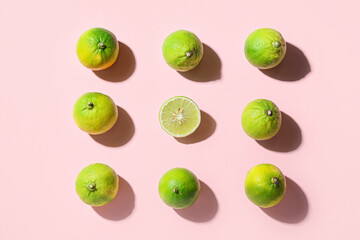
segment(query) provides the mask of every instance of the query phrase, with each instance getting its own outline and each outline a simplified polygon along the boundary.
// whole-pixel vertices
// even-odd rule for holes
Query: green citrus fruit
[[[81,35],[77,43],[76,50],[77,55],[81,63],[86,67],[93,70],[102,70],[107,68],[111,66],[116,60],[118,56],[119,51],[119,47],[118,42],[114,34],[106,29],[100,28],[92,28]]]
[[[171,33],[165,40],[162,47],[163,56],[168,65],[174,69],[178,71],[183,72],[188,71],[196,67],[200,62],[202,58],[203,54],[203,46],[201,42],[197,36],[193,33],[185,30],[178,30],[178,31]]]
[[[285,55],[286,51],[286,43],[281,34],[277,31],[273,29],[269,28],[262,28],[256,30],[249,35],[245,43],[245,55],[247,59],[251,64],[260,69],[267,69],[272,68],[278,65],[283,59]]]
[[[264,140],[269,139],[275,136],[279,132],[281,125],[282,118],[281,117],[281,113],[277,106],[273,102],[269,100],[262,99],[258,99],[251,102],[247,105],[243,111],[241,120],[243,129],[247,135],[256,140]]]
[[[286,181],[285,177],[279,169],[275,166],[271,164],[260,164],[250,169],[246,176],[245,183],[245,192],[249,200],[254,203],[254,204],[263,208],[266,208],[274,206],[280,202],[283,198],[285,194],[286,190]]]
[[[81,200],[87,204],[93,206],[102,206],[112,201],[115,197],[118,191],[119,184],[119,180],[117,174],[112,168],[107,165],[99,163],[95,163],[88,166],[83,169],[78,175],[76,181],[76,191]]]
[[[198,197],[200,190],[200,183],[196,176],[190,171],[184,168],[173,168],[164,174],[161,178],[159,182],[158,188],[159,194],[164,203],[173,208],[177,209],[181,209],[186,208],[194,204]]]
[[[93,92],[89,92],[81,96],[75,103],[73,110],[73,117],[75,122],[80,129],[90,134],[95,134],[93,135],[101,134],[109,130],[113,127],[117,120],[118,116],[118,112],[117,107],[113,101],[110,97],[101,93]]]
[[[197,129],[200,124],[201,120],[201,114],[200,110],[194,101],[189,98],[182,96],[176,96],[166,101],[162,106],[159,113],[159,120],[162,128],[170,135],[176,137],[185,137],[193,133]]]

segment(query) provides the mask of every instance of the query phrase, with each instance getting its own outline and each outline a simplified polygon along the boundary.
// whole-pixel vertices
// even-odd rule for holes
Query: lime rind
[[[200,124],[201,120],[201,112],[199,108],[195,102],[187,97],[181,96],[177,96],[167,100],[161,107],[159,113],[159,118],[160,124],[163,130],[171,136],[180,138],[188,136],[193,133],[197,129]],[[178,119],[178,115],[181,117]]]

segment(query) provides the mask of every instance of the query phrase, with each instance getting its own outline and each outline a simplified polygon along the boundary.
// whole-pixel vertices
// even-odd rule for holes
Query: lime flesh
[[[159,113],[159,120],[162,128],[170,135],[176,137],[185,137],[193,133],[197,129],[200,124],[201,120],[201,114],[200,110],[194,101],[189,98],[182,96],[176,96],[166,101],[162,106]]]
[[[277,31],[273,29],[269,28],[262,28],[256,30],[249,35],[245,43],[245,47],[244,49],[246,58],[251,64],[260,69],[267,69],[272,68],[278,65],[283,59],[286,53],[286,43],[281,34]]]
[[[118,117],[118,112],[117,107],[113,101],[110,97],[104,94],[95,92],[90,92],[83,95],[75,102],[73,110],[73,117],[75,122],[80,129],[90,134],[96,135],[104,133],[112,128],[116,122]]]
[[[245,192],[249,200],[254,203],[254,204],[263,208],[266,208],[274,206],[280,202],[283,198],[285,194],[286,190],[286,180],[284,176],[280,170],[275,166],[271,164],[259,164],[251,169],[247,174],[245,181]]]
[[[81,35],[77,43],[76,50],[78,58],[83,65],[88,68],[94,70],[102,70],[107,68],[111,66],[116,60],[118,56],[119,50],[119,45],[117,40],[114,34],[106,29],[100,28],[94,28],[87,31]]]
[[[200,190],[200,183],[196,176],[190,171],[184,168],[173,168],[164,174],[161,178],[159,182],[158,188],[159,194],[164,203],[173,208],[177,209],[181,209],[186,208],[194,204],[198,197]]]
[[[281,125],[282,118],[281,117],[281,113],[277,106],[273,102],[269,100],[263,99],[258,99],[251,102],[247,105],[243,111],[241,120],[243,129],[247,135],[256,140],[264,140],[269,139],[275,136],[279,132]]]
[[[200,40],[194,33],[184,30],[178,30],[178,31],[171,33],[165,40],[162,47],[163,56],[168,65],[174,69],[178,71],[183,72],[188,71],[196,67],[200,62],[202,58],[203,54],[203,46]]]
[[[114,199],[118,191],[119,181],[118,177],[116,173],[112,168],[107,165],[99,163],[95,163],[88,166],[83,169],[78,175],[76,182],[76,191],[81,200],[85,203],[92,206],[102,206],[108,203]]]

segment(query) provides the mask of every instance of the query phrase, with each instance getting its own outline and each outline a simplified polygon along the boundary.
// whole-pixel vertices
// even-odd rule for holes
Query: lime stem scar
[[[173,188],[173,192],[176,194],[178,194],[179,193],[178,188]]]
[[[101,49],[105,49],[106,47],[106,45],[102,42],[101,41],[98,45],[99,48]]]
[[[276,186],[278,186],[280,182],[278,178],[277,177],[273,177],[271,180],[272,183]]]
[[[93,183],[89,183],[87,186],[88,190],[90,191],[94,191],[95,189],[95,184]]]
[[[266,113],[268,116],[272,116],[273,114],[271,110],[269,108],[266,112]]]
[[[186,54],[187,59],[188,58],[192,56],[193,53],[191,51],[187,51]]]
[[[88,102],[87,104],[89,109],[92,109],[94,106],[95,105],[91,102]]]
[[[280,46],[281,45],[279,41],[274,41],[273,44],[276,48]]]

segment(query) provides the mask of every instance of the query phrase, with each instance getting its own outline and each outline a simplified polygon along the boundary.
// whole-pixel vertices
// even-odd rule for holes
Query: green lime
[[[81,63],[86,67],[93,70],[102,70],[107,68],[111,66],[116,60],[118,56],[119,51],[119,47],[118,42],[114,34],[106,29],[100,28],[92,28],[81,35],[77,43],[76,50],[77,55]]]
[[[262,28],[256,30],[249,35],[245,43],[245,55],[247,59],[251,64],[260,69],[267,69],[272,68],[278,65],[283,59],[285,55],[286,51],[286,43],[281,34],[277,31],[273,29],[269,28]]]
[[[159,194],[164,203],[173,208],[177,209],[181,209],[189,207],[194,204],[198,197],[200,190],[200,183],[196,176],[190,171],[184,168],[173,168],[164,174],[161,178],[159,182],[158,188]]]
[[[269,100],[262,99],[258,99],[251,102],[247,105],[243,111],[241,120],[243,129],[247,135],[256,140],[264,140],[269,139],[275,136],[279,132],[281,125],[282,118],[281,117],[281,113],[277,106],[273,102]]]
[[[266,208],[274,206],[280,202],[283,198],[285,194],[286,190],[286,181],[285,177],[280,170],[275,166],[271,164],[260,164],[250,169],[246,176],[245,181],[245,192],[249,200],[254,203],[254,204],[263,208]]]
[[[203,54],[203,46],[200,40],[194,33],[184,30],[179,30],[168,35],[163,44],[162,48],[163,56],[168,65],[174,69],[178,71],[183,72],[188,71],[196,67],[200,62],[202,58]]]
[[[109,130],[113,127],[117,120],[118,116],[118,112],[117,107],[113,101],[110,97],[101,93],[93,92],[89,92],[81,96],[75,103],[73,110],[73,117],[75,122],[80,129],[90,134],[95,134],[93,135],[101,134]]]
[[[201,120],[201,114],[200,110],[194,101],[189,98],[182,96],[176,96],[166,101],[162,106],[159,113],[159,120],[162,128],[170,135],[176,137],[185,137],[193,133],[197,129],[200,124]]]
[[[88,166],[81,170],[77,177],[76,182],[76,191],[81,200],[87,204],[93,206],[102,206],[112,201],[115,197],[118,191],[119,184],[119,180],[117,174],[112,168],[107,165],[99,163],[95,163]]]

